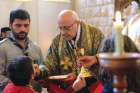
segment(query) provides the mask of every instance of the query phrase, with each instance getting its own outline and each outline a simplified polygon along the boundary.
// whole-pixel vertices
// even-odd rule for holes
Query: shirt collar
[[[71,40],[72,44],[74,47],[75,48],[77,48],[77,43],[80,38],[81,28],[80,24],[79,23],[78,30],[76,35],[76,39],[75,40]]]

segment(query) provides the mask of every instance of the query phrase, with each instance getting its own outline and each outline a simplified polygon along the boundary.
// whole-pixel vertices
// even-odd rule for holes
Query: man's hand
[[[63,81],[71,81],[72,79],[72,81],[76,79],[76,75],[72,73],[68,73],[70,74],[67,74],[67,78]]]
[[[34,72],[35,77],[40,75],[40,70],[38,64],[33,64]]]
[[[82,56],[84,57],[80,57],[77,61],[77,64],[79,64],[85,67],[86,68],[88,68],[92,66],[93,65],[98,63],[97,60],[98,59],[94,56]]]
[[[72,86],[72,88],[75,90],[73,91],[77,91],[85,87],[86,87],[86,82],[84,77],[81,77],[80,74],[74,82]]]

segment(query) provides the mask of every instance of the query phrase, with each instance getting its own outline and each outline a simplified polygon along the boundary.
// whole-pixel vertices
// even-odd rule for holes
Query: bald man
[[[48,74],[51,75],[67,75],[67,78],[61,82],[56,84],[60,86],[60,88],[67,90],[65,89],[71,86],[67,83],[64,83],[70,80],[75,80],[80,71],[78,66],[76,63],[77,56],[75,52],[75,50],[79,49],[83,49],[84,51],[84,55],[96,55],[97,52],[99,48],[101,42],[103,38],[103,35],[100,30],[91,25],[85,23],[81,21],[80,20],[76,12],[75,12],[71,10],[64,10],[60,12],[57,19],[57,22],[60,34],[57,35],[54,39],[49,49],[47,54],[45,63],[48,68]],[[93,68],[93,75],[95,80],[97,79],[96,75],[98,66],[96,64]],[[63,93],[74,93],[69,91],[66,92],[66,91]],[[55,93],[54,91],[51,93]],[[58,93],[58,92],[59,91],[55,92]],[[50,87],[49,89],[51,89]],[[64,92],[60,92],[62,93]]]

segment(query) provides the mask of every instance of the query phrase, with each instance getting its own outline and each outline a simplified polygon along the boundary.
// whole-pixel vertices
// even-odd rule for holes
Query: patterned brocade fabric
[[[61,34],[59,34],[53,41],[53,42],[50,47],[48,51],[48,52],[45,63],[48,69],[49,69],[49,73],[50,75],[54,75],[67,74],[72,72],[76,74],[79,74],[80,69],[77,66],[76,61],[76,57],[74,51],[75,50],[71,48],[68,42],[63,38]],[[100,46],[101,42],[103,38],[103,35],[100,30],[90,25],[84,24],[86,23],[81,22],[80,26],[81,26],[80,38],[79,39],[77,43],[77,47],[80,48],[84,48],[84,55],[95,55],[97,53]],[[95,77],[96,79],[97,67],[99,66],[94,66],[94,69],[93,74]]]

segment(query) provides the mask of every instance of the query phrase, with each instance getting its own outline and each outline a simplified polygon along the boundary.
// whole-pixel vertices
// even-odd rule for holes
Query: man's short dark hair
[[[20,56],[16,58],[12,61],[10,63],[8,66],[7,72],[8,70],[8,76],[11,81],[16,85],[24,86],[29,84],[30,81],[32,77],[33,72],[34,74],[33,69],[32,62],[33,62],[31,58],[27,56]]]
[[[18,10],[14,10],[10,12],[10,23],[14,23],[12,22],[16,19],[19,19],[24,20],[29,19],[30,22],[30,16],[28,12],[26,10],[22,9],[16,9]]]
[[[2,27],[1,29],[1,33],[4,32],[10,31],[12,30],[8,27]]]

